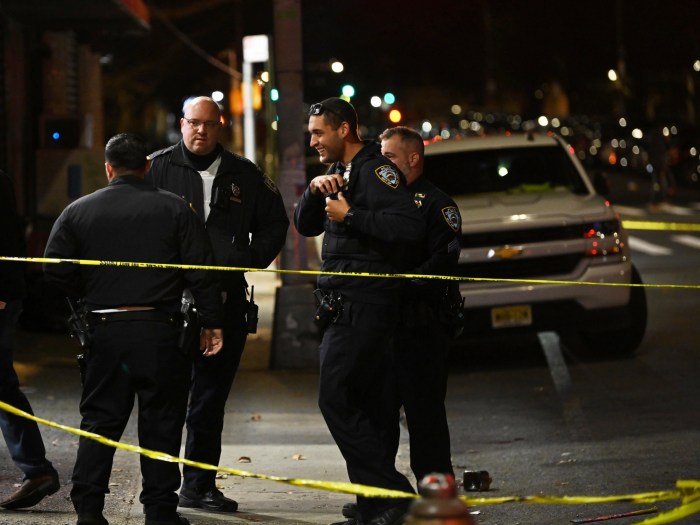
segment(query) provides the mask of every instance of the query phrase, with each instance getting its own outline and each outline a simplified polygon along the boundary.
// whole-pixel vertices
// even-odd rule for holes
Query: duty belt
[[[180,321],[178,313],[171,313],[161,310],[151,309],[149,310],[129,310],[110,312],[95,313],[93,312],[89,313],[89,320],[91,324],[102,324],[114,322],[131,321],[150,321],[175,323]]]

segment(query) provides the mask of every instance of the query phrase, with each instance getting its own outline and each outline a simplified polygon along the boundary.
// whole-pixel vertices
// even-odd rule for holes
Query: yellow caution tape
[[[66,432],[96,441],[104,445],[131,452],[137,453],[152,459],[182,464],[206,470],[212,470],[238,476],[274,481],[301,487],[322,489],[328,491],[359,495],[367,497],[396,498],[417,498],[416,494],[346,482],[334,482],[291,478],[266,475],[235,469],[223,467],[192,461],[185,458],[173,456],[169,454],[119,442],[102,436],[98,434],[67,426],[35,416],[5,403],[0,400],[0,408],[11,413]]]
[[[346,482],[336,482],[274,476],[196,462],[161,452],[123,443],[106,438],[98,434],[67,426],[32,415],[0,401],[0,409],[51,427],[60,429],[72,434],[94,440],[102,444],[130,452],[134,452],[156,460],[178,463],[207,470],[212,470],[238,476],[273,481],[300,487],[317,489],[366,497],[387,498],[419,498],[417,494]],[[616,496],[533,496],[519,496],[488,498],[458,497],[461,501],[470,506],[499,504],[517,502],[544,504],[581,504],[627,502],[625,503],[645,503],[681,499],[683,505],[639,523],[645,525],[659,525],[673,522],[700,512],[700,480],[678,480],[676,491],[664,491]]]
[[[83,259],[72,259],[0,256],[0,261],[51,264],[65,263],[94,266],[117,266],[149,268],[197,270],[229,271],[246,272],[260,272],[317,276],[322,275],[331,275],[355,277],[384,278],[411,279],[425,279],[484,282],[506,282],[513,283],[563,285],[583,285],[617,287],[631,287],[675,289],[700,289],[700,285],[684,284],[615,283],[607,282],[579,281],[535,279],[484,278],[460,276],[359,272],[344,272],[313,270],[297,270],[252,268],[223,266],[123,261],[107,261]]]
[[[623,220],[622,223],[625,228],[629,230],[646,230],[669,231],[700,231],[700,224],[694,223],[684,223],[662,222],[643,221]]]
[[[471,506],[501,504],[506,503],[523,502],[541,504],[589,504],[594,503],[599,504],[620,502],[639,503],[650,503],[654,502],[681,499],[682,496],[680,491],[661,491],[657,492],[642,493],[629,495],[609,496],[546,496],[542,495],[532,496],[511,496],[492,498],[475,498],[461,495],[460,499]]]

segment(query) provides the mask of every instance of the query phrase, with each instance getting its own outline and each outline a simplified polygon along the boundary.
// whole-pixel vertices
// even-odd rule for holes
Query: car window
[[[586,194],[588,190],[565,151],[557,146],[542,146],[540,147],[512,148],[455,152],[431,155],[427,152],[424,171],[428,178],[444,191],[452,196],[469,195],[483,193],[523,193],[555,191],[564,189],[577,194]]]

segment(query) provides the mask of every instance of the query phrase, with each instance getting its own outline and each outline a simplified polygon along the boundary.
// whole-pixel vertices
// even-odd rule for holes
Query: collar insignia
[[[265,185],[268,189],[274,193],[279,193],[278,189],[274,181],[267,176],[268,175],[263,175],[263,181]]]
[[[234,183],[232,183],[230,187],[231,191],[231,193],[229,197],[230,200],[237,203],[241,203],[242,202],[241,195],[241,190],[239,186],[238,186]]]

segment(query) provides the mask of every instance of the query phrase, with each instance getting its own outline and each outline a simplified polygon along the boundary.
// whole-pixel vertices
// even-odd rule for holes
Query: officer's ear
[[[408,156],[408,160],[409,166],[413,168],[413,167],[417,166],[420,160],[420,154],[417,152],[410,152]]]
[[[105,161],[105,170],[108,183],[112,181],[116,176],[116,174],[113,166]]]

